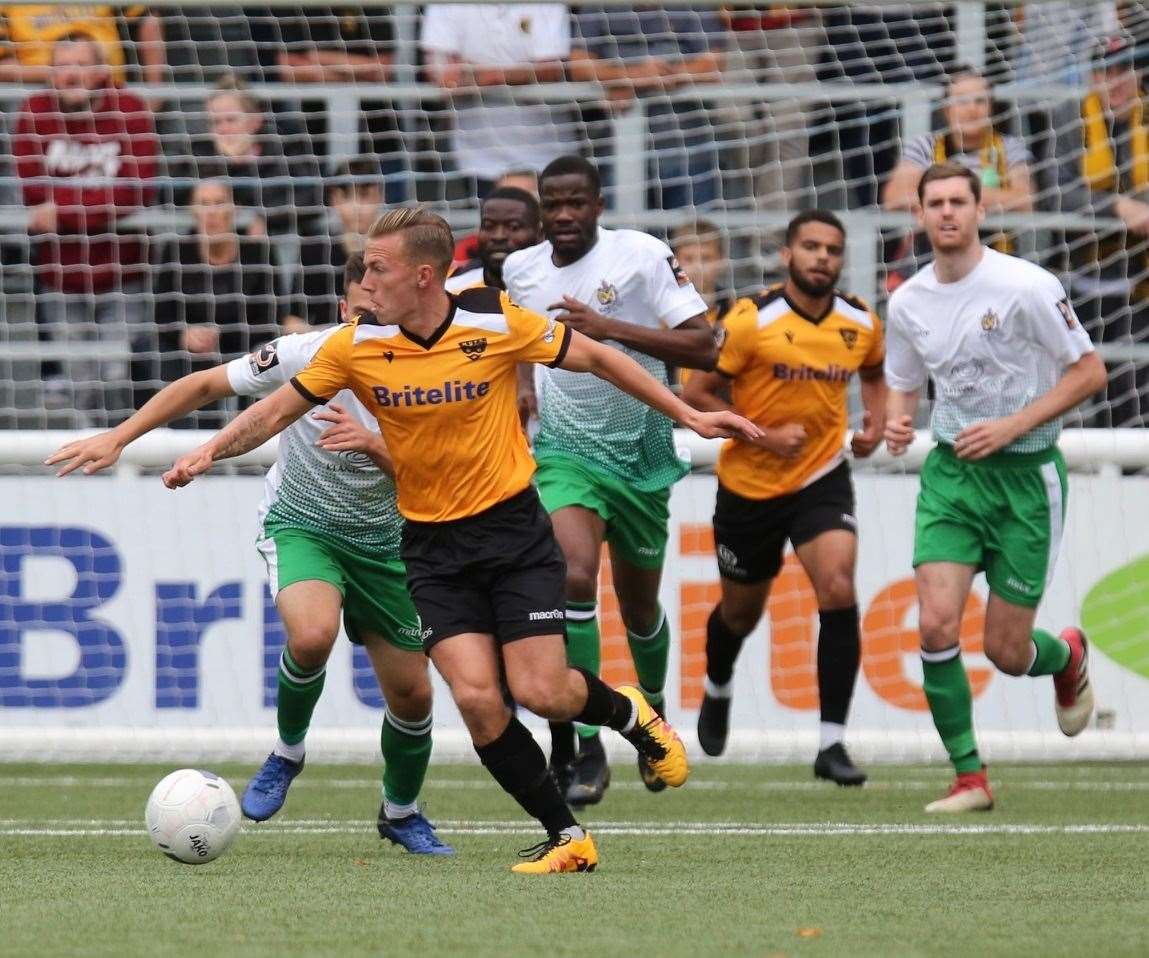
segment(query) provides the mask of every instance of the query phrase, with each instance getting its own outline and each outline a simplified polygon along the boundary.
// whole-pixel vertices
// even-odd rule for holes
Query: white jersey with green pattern
[[[944,283],[937,278],[933,264],[917,273],[891,296],[888,306],[885,376],[890,388],[905,392],[920,390],[932,378],[936,395],[930,424],[936,440],[952,445],[959,433],[968,425],[1013,414],[1053,388],[1066,369],[1094,348],[1077,318],[1059,279],[1035,264],[984,247],[978,265],[960,281]],[[1040,425],[1007,446],[1006,453],[1031,453],[1055,445],[1061,428],[1060,417]]]
[[[314,411],[305,414],[280,435],[277,461],[268,473],[259,515],[264,536],[285,528],[301,529],[327,537],[379,559],[397,559],[403,521],[397,509],[395,484],[365,453],[328,452],[316,444],[328,424],[314,419]],[[250,355],[233,360],[226,366],[230,386],[239,395],[264,395],[278,388],[304,369],[326,340],[340,328],[336,326],[314,332],[286,335],[268,343]],[[330,401],[344,407],[357,421],[377,433],[378,424],[350,390],[342,390]]]
[[[549,241],[511,254],[504,263],[503,275],[508,293],[514,301],[535,312],[556,315],[562,310],[550,308],[566,295],[588,304],[607,317],[650,328],[673,328],[708,309],[666,244],[640,231],[598,229],[595,243],[583,257],[564,268],[554,265]],[[642,492],[663,489],[678,480],[689,469],[676,452],[670,420],[596,376],[537,366],[536,375],[540,423],[534,446],[536,459],[572,458],[620,478]],[[666,366],[661,360],[609,340],[661,382],[666,383]]]

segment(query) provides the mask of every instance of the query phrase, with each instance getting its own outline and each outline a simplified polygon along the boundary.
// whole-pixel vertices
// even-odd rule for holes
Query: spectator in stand
[[[1099,43],[1094,59],[1091,89],[1080,106],[1080,121],[1059,130],[1056,155],[1059,159],[1059,194],[1061,211],[1121,220],[1124,229],[1101,229],[1067,236],[1071,272],[1068,284],[1076,314],[1096,341],[1121,345],[1149,344],[1149,279],[1146,272],[1147,242],[1149,235],[1149,113],[1135,62],[1135,49],[1127,36],[1115,35]],[[1149,412],[1149,363],[1124,360],[1108,363],[1109,381],[1104,403],[1096,412],[1094,425],[1121,427],[1145,425]]]
[[[123,8],[107,5],[86,6],[38,4],[38,5],[0,5],[0,83],[41,84],[51,80],[54,45],[63,38],[87,38],[99,47],[101,60],[106,66],[112,83],[120,87],[126,80],[126,69],[134,58],[138,62],[144,83],[159,83],[164,81],[165,52],[159,19],[143,5]],[[120,33],[131,36],[134,50],[126,50]]]
[[[210,367],[248,353],[278,335],[275,278],[267,241],[263,236],[244,235],[237,227],[233,191],[224,177],[212,178],[199,182],[192,191],[191,209],[195,223],[193,231],[170,242],[156,259],[152,288],[159,341],[159,368],[149,369],[147,393],[198,369]],[[201,411],[190,425],[217,429],[227,418],[220,409]],[[148,364],[149,357],[138,357],[137,364]]]
[[[955,38],[944,8],[932,6],[891,6],[872,8],[857,4],[835,4],[822,10],[822,18],[826,39],[818,72],[820,80],[858,84],[938,82],[955,58]],[[838,100],[833,110],[834,120],[811,146],[812,156],[831,151],[841,154],[845,191],[844,202],[850,206],[869,207],[878,201],[879,189],[898,159],[898,111],[888,103],[867,100],[856,104]],[[835,142],[824,142],[830,136]]]
[[[300,332],[312,325],[327,325],[337,321],[338,302],[342,297],[344,268],[350,255],[364,252],[366,234],[372,223],[384,212],[385,182],[375,158],[363,156],[342,162],[336,169],[327,189],[328,205],[333,214],[327,217],[328,230],[304,239],[301,244],[300,267],[293,279],[291,309],[283,324],[288,332]]]
[[[680,267],[707,305],[706,319],[716,330],[722,318],[735,301],[729,285],[731,271],[727,251],[726,239],[716,224],[704,219],[697,219],[672,227],[667,236],[668,243]],[[690,376],[691,370],[681,367],[677,371],[677,383],[684,387]]]
[[[717,225],[707,219],[696,219],[675,226],[668,233],[668,243],[680,266],[708,307],[707,320],[713,326],[735,301],[729,285],[730,271],[725,237]]]
[[[653,160],[648,169],[648,206],[665,209],[704,205],[719,197],[718,152],[715,130],[702,99],[672,100],[665,95],[679,88],[720,82],[727,36],[717,10],[665,9],[641,5],[630,9],[586,5],[575,15],[570,72],[572,80],[601,82],[606,89],[608,106],[615,113],[633,108],[637,97],[644,100],[648,143]]]
[[[495,183],[494,189],[506,187],[521,189],[530,194],[537,200],[539,196],[537,171],[529,169],[514,169],[503,173]],[[454,252],[452,266],[455,270],[478,259],[478,232],[466,235],[457,241]]]
[[[222,163],[231,182],[237,208],[251,210],[255,218],[248,230],[253,235],[314,234],[324,211],[320,195],[321,177],[318,164],[308,148],[304,138],[280,135],[276,122],[266,114],[258,100],[241,82],[229,75],[221,80],[205,102],[211,134],[194,142],[193,180],[201,179],[197,169],[201,165],[213,170]]]
[[[954,160],[976,173],[982,182],[982,202],[988,213],[1031,211],[1034,205],[1034,192],[1028,148],[1020,137],[1001,133],[994,126],[992,89],[979,70],[961,64],[950,71],[945,87],[944,128],[936,133],[919,136],[905,144],[900,158],[882,192],[882,207],[891,211],[907,211],[916,208],[918,183],[925,170],[932,164]],[[903,244],[891,269],[891,286],[895,288],[929,256],[929,245],[922,234],[910,235]],[[987,232],[985,238],[994,248],[1006,253],[1015,252],[1012,238],[1000,232]]]
[[[527,87],[564,80],[564,64],[570,54],[570,23],[566,5],[555,3],[527,4],[469,4],[430,4],[424,9],[420,41],[425,53],[430,77],[451,97],[455,123],[451,149],[457,170],[473,181],[475,195],[482,199],[506,170],[524,168],[539,171],[556,157],[569,153],[576,140],[567,110],[548,105],[516,103],[506,91],[506,87]]]
[[[62,365],[45,365],[45,405],[77,410],[77,423],[105,427],[130,413],[129,358],[132,342],[144,336],[146,315],[140,294],[146,263],[142,236],[129,230],[125,218],[151,203],[158,147],[152,118],[143,100],[114,86],[101,44],[84,35],[66,35],[54,42],[49,89],[31,96],[18,110],[12,144],[33,246],[37,322],[43,339],[72,345]],[[103,359],[84,358],[83,340],[100,341]],[[107,358],[117,346],[123,349],[123,358]]]
[[[284,49],[278,55],[279,76],[282,82],[300,85],[315,84],[379,84],[391,79],[393,35],[391,11],[385,7],[305,7],[287,11],[290,15],[279,20]],[[379,155],[381,168],[387,175],[388,203],[402,202],[406,195],[405,178],[393,175],[405,168],[395,104],[384,101],[363,102],[360,119],[361,140],[359,150]],[[302,106],[307,116],[308,131],[319,155],[327,155],[331,152],[327,144],[326,102],[305,100]]]

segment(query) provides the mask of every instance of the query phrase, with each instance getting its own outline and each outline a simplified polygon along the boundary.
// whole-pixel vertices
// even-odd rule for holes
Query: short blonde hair
[[[435,267],[442,278],[446,277],[453,259],[454,249],[454,238],[449,225],[445,219],[424,206],[401,206],[382,214],[367,232],[367,241],[390,235],[401,234],[405,251],[414,260],[426,262]]]

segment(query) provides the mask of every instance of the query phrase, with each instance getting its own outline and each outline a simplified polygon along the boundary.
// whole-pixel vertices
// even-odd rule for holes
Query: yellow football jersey
[[[722,448],[716,473],[724,486],[742,497],[761,500],[794,492],[827,472],[842,455],[847,419],[847,390],[850,377],[861,368],[880,367],[885,356],[880,318],[862,301],[838,292],[827,314],[821,317],[805,316],[789,301],[781,287],[775,287],[756,297],[739,299],[724,319],[725,334],[716,369],[732,381],[732,404],[739,413],[767,428],[798,422],[806,429],[807,441],[799,457],[787,459],[748,443],[732,440]]]
[[[116,15],[121,9],[114,6],[69,4],[62,5],[34,4],[0,6],[0,51],[5,55],[14,55],[24,66],[45,66],[50,64],[52,45],[63,36],[76,33],[88,36],[100,45],[116,82],[123,83],[125,58]],[[130,19],[144,15],[147,11],[146,5],[122,8],[122,15]]]
[[[520,362],[562,363],[572,334],[563,324],[515,305],[499,290],[480,286],[452,297],[452,309],[440,327],[426,340],[393,325],[359,322],[329,337],[307,368],[292,380],[299,392],[314,403],[325,402],[346,387],[375,415],[394,462],[400,512],[409,520],[438,523],[473,516],[525,490],[536,468],[518,417],[516,365]]]

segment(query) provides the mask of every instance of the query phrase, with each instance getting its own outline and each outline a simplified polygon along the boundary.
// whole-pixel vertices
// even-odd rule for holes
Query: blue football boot
[[[242,797],[241,808],[245,817],[258,822],[267,820],[277,813],[283,806],[289,786],[304,767],[304,759],[297,763],[272,753],[268,757],[247,786]]]

